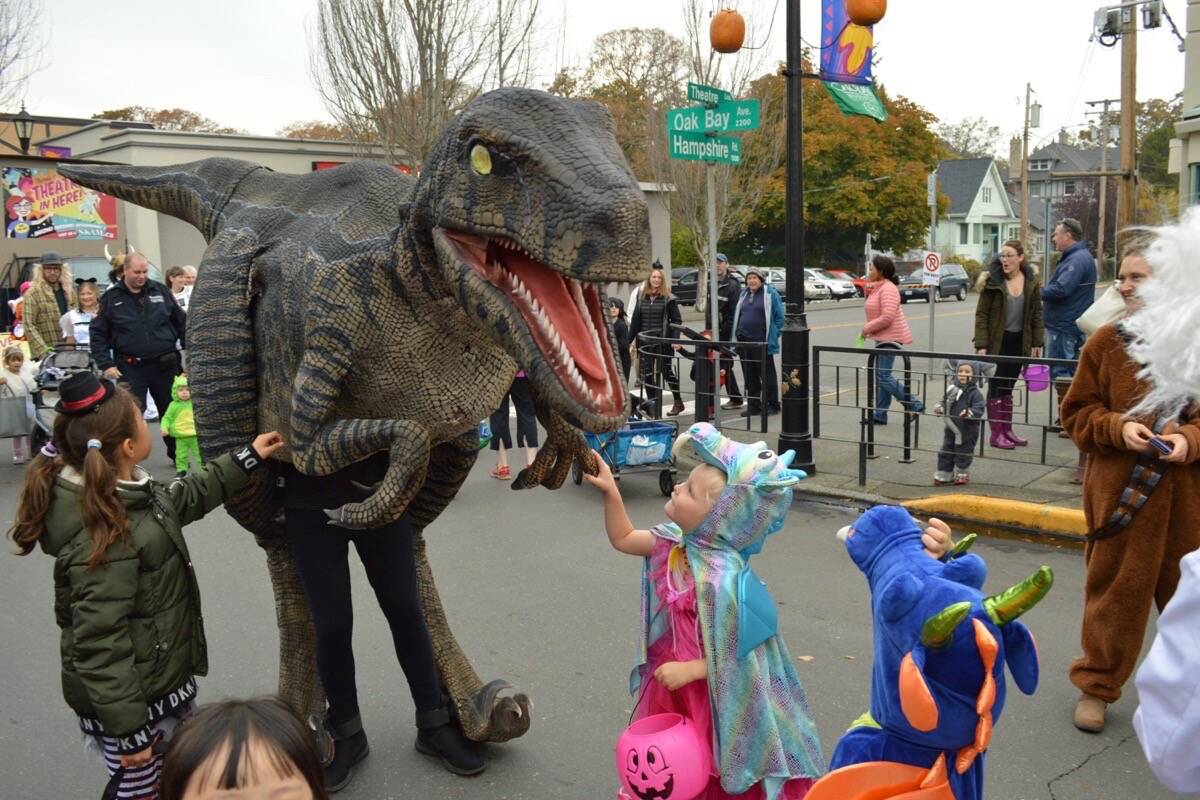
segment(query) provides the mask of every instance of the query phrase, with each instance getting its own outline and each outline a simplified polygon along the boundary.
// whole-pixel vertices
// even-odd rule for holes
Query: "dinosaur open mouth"
[[[503,293],[520,314],[541,353],[569,395],[597,415],[612,416],[624,412],[624,396],[615,360],[609,342],[599,290],[595,285],[564,276],[536,260],[517,244],[507,238],[480,236],[442,228],[438,231],[454,245],[460,257],[476,274]]]

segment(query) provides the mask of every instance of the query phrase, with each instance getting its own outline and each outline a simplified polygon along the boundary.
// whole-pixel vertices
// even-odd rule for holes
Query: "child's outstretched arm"
[[[584,473],[584,478],[603,493],[605,504],[605,522],[607,535],[614,549],[624,553],[645,557],[649,556],[653,548],[653,535],[647,530],[635,530],[626,511],[620,494],[610,469],[602,456],[598,453],[594,453],[600,470],[595,477]]]
[[[184,526],[198,520],[224,503],[228,496],[238,491],[247,483],[252,472],[265,466],[267,459],[284,446],[283,438],[275,432],[258,435],[252,443],[226,455],[221,456],[206,464],[203,469],[176,480],[169,485],[167,493],[180,525]]]

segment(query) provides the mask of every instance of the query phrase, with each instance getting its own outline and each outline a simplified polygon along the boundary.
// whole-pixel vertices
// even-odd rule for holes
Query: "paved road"
[[[484,678],[507,677],[534,697],[534,726],[524,739],[491,749],[492,767],[478,779],[456,779],[413,751],[413,710],[364,575],[356,569],[355,602],[360,614],[355,633],[363,711],[373,751],[352,786],[339,797],[368,799],[425,797],[479,800],[598,800],[613,797],[612,745],[629,714],[630,702],[624,687],[636,648],[639,563],[609,549],[602,531],[600,502],[589,488],[572,486],[518,496],[486,474],[491,462],[484,454],[457,500],[429,534],[430,555],[450,618]],[[1081,555],[1076,552],[1007,541],[984,541],[976,549],[990,564],[989,589],[1001,589],[1045,563],[1054,567],[1058,582],[1048,599],[1027,618],[1040,641],[1045,681],[1034,699],[1013,692],[988,756],[988,795],[994,799],[1165,798],[1144,764],[1129,722],[1137,700],[1132,693],[1113,708],[1109,732],[1095,737],[1076,732],[1068,720],[1076,694],[1063,675],[1076,650],[1081,590]],[[832,535],[854,515],[841,508],[799,503],[756,565],[780,603],[782,629],[806,686],[827,754],[846,724],[864,710],[868,693],[871,649],[865,583]],[[74,721],[59,695],[57,634],[51,614],[51,560],[38,552],[27,558],[0,557],[2,704],[0,794],[6,800],[95,796],[103,783],[98,766],[83,754]],[[272,692],[276,671],[273,609],[261,555],[247,535],[219,512],[187,530],[204,593],[212,672],[200,685],[204,700]],[[622,482],[635,523],[649,524],[662,519],[657,483],[651,476],[628,475]],[[15,501],[17,469],[0,465],[0,507],[11,509]],[[152,457],[157,473],[171,474],[161,452]]]

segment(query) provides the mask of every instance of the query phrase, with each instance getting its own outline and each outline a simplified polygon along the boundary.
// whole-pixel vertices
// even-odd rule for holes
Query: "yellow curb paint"
[[[901,504],[910,510],[924,514],[944,514],[966,519],[976,519],[980,521],[1072,536],[1085,537],[1088,531],[1082,510],[1007,499],[965,494],[946,494],[906,501]]]

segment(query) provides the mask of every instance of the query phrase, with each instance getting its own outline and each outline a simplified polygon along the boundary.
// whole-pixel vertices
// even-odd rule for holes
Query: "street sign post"
[[[695,83],[689,82],[687,86],[687,97],[690,102],[697,102],[711,106],[715,106],[722,102],[732,100],[732,95],[727,91],[717,88]]]
[[[692,133],[668,131],[669,156],[675,159],[708,161],[736,165],[741,163],[741,140],[731,137],[711,136],[700,133]]]
[[[668,132],[708,132],[747,131],[757,129],[760,125],[760,101],[756,99],[723,102],[713,107],[694,107],[671,109],[666,114]]]

